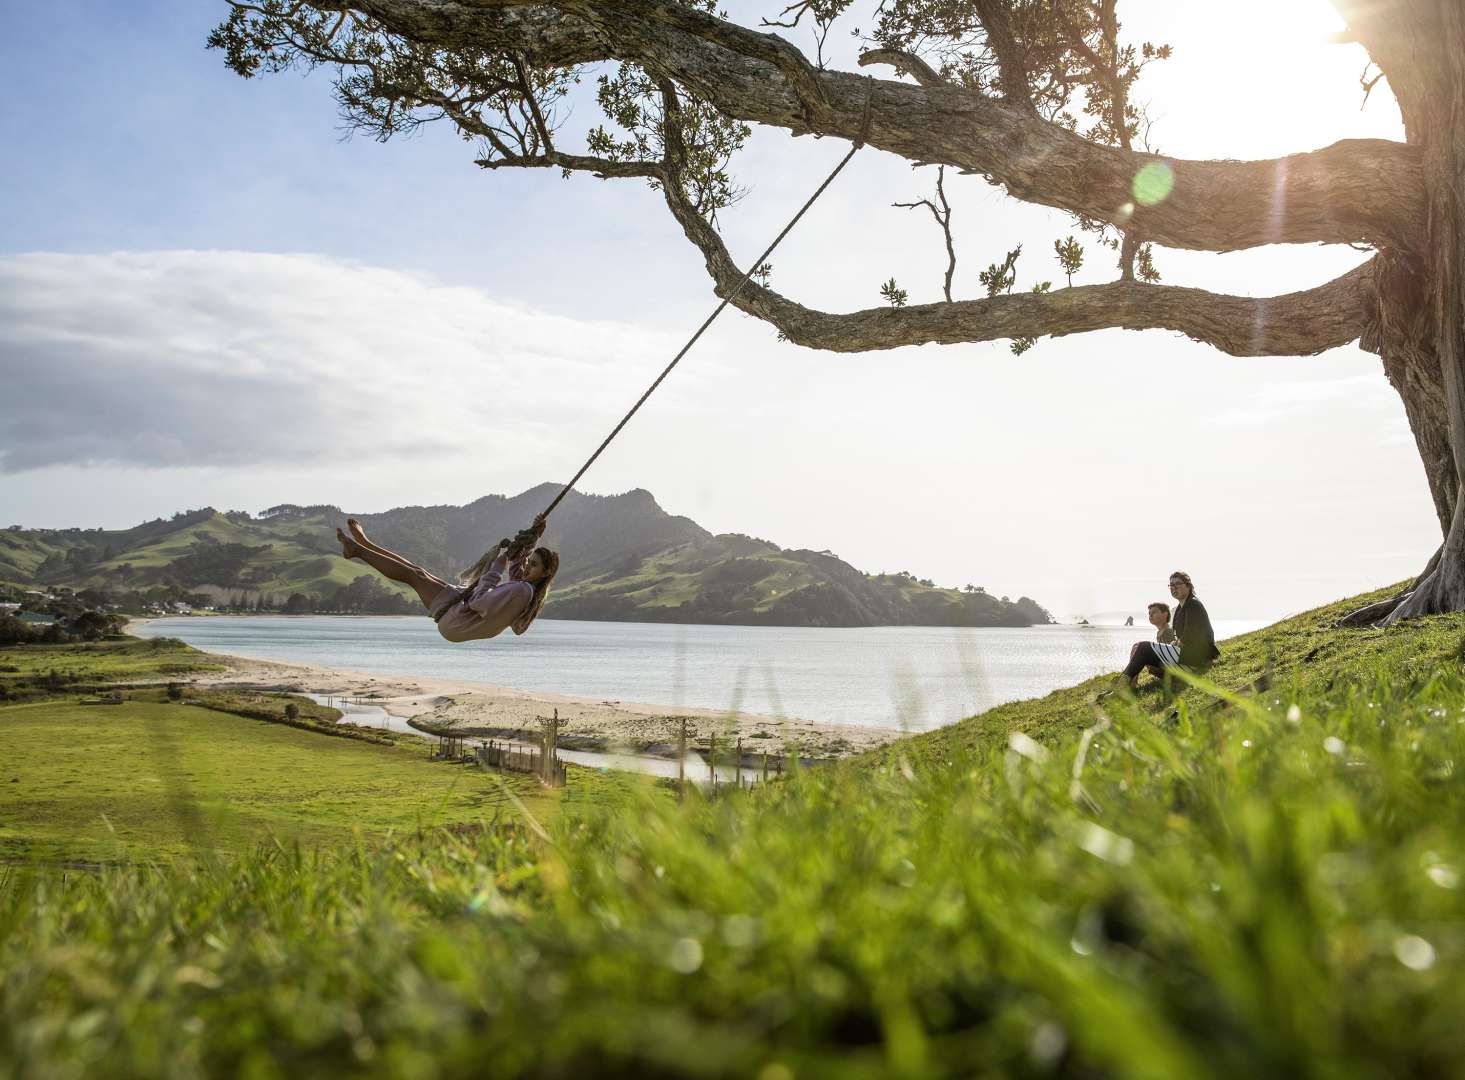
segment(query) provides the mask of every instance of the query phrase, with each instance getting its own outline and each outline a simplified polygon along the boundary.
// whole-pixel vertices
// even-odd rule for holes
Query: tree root
[[[1408,587],[1392,597],[1368,605],[1344,616],[1333,624],[1334,628],[1355,628],[1388,626],[1401,619],[1438,612],[1427,610],[1414,611],[1405,609],[1415,606],[1410,602],[1431,584],[1436,574],[1444,548],[1443,544],[1436,551],[1424,569]]]

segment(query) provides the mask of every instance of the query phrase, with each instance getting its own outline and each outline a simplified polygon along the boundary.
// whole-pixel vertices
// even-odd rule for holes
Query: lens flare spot
[[[1169,165],[1163,162],[1151,162],[1143,167],[1135,176],[1132,186],[1132,192],[1135,202],[1142,206],[1153,206],[1165,200],[1172,193],[1175,181],[1173,171]]]
[[[1115,224],[1122,225],[1126,224],[1133,215],[1135,211],[1135,206],[1133,202],[1125,202],[1117,208],[1115,218]]]

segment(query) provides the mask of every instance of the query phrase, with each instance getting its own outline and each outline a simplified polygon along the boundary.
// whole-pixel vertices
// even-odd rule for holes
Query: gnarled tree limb
[[[942,163],[1001,182],[1015,197],[1138,230],[1149,242],[1185,249],[1228,251],[1275,243],[1360,243],[1408,248],[1416,246],[1423,205],[1419,153],[1407,145],[1381,140],[1347,140],[1320,151],[1267,161],[1187,161],[1096,145],[1024,109],[956,86],[917,86],[816,69],[770,43],[775,37],[670,4],[565,0],[531,8],[556,10],[577,31],[577,63],[591,57],[630,60],[673,80],[735,120],[855,140],[859,136],[867,92],[872,97],[868,144],[920,163]],[[508,47],[503,27],[509,11],[526,6],[527,0],[360,0],[351,6],[367,13],[388,29],[440,46]],[[1135,179],[1147,167],[1170,170],[1170,191],[1151,206],[1135,198]],[[513,44],[541,63],[544,55],[524,47],[522,27],[514,27]],[[542,15],[538,30],[546,34],[553,21]]]
[[[949,85],[945,79],[921,57],[916,54],[888,48],[870,49],[860,54],[857,61],[861,67],[883,65],[895,68],[898,72],[910,75],[920,85],[927,88]]]
[[[753,281],[747,284],[732,303],[739,309],[773,324],[787,339],[808,347],[837,352],[859,352],[930,343],[948,344],[1071,334],[1111,328],[1176,330],[1234,356],[1311,355],[1358,340],[1372,318],[1372,261],[1320,287],[1273,298],[1253,298],[1216,294],[1201,289],[1147,285],[1131,281],[1068,288],[1046,293],[1021,293],[976,300],[832,313],[811,309]],[[717,232],[696,211],[674,183],[663,184],[664,199],[690,241],[701,251],[719,296],[726,296],[743,276]]]

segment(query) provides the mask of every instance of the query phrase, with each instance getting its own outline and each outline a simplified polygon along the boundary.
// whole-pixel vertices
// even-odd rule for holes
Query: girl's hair
[[[1169,576],[1173,579],[1179,579],[1188,587],[1189,591],[1186,598],[1187,600],[1196,598],[1195,590],[1193,582],[1189,574],[1182,571],[1175,571]]]
[[[1158,610],[1162,611],[1168,620],[1171,614],[1169,604],[1162,602],[1153,602],[1148,605],[1148,610],[1153,611]]]
[[[472,565],[459,573],[458,578],[459,582],[471,590],[491,564],[500,554],[503,550],[501,545],[488,550]]]
[[[525,611],[511,626],[516,635],[524,634],[538,615],[546,600],[551,582],[559,567],[559,557],[557,553],[545,547],[539,547],[534,550],[541,558],[545,571],[543,577],[533,585],[533,595],[529,605]]]

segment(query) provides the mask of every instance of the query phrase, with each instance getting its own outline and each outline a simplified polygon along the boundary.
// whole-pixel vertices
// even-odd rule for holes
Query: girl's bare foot
[[[358,558],[360,555],[361,547],[354,539],[338,528],[336,531],[337,536],[342,545],[342,556],[348,559]]]
[[[352,536],[358,543],[369,544],[370,542],[366,536],[358,520],[354,518],[347,518],[347,528]]]

